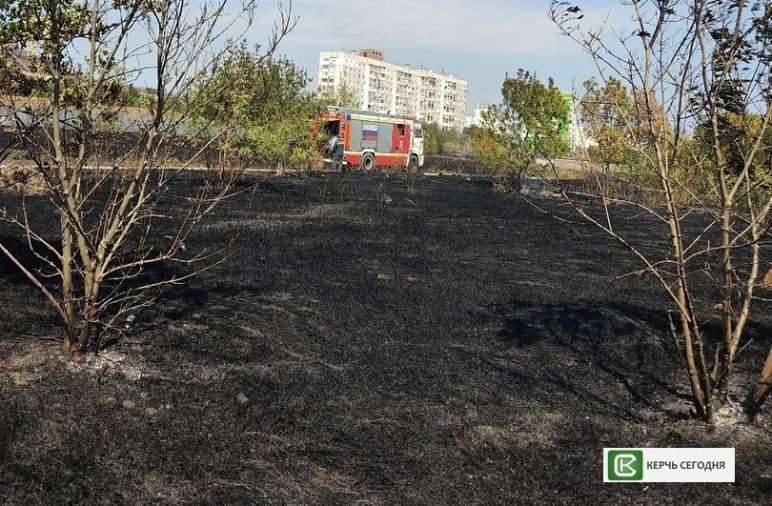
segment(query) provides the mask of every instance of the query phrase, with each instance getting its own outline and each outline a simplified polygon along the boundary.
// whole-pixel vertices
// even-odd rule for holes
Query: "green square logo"
[[[643,478],[643,472],[644,462],[642,450],[609,450],[607,454],[607,472],[609,481],[641,481]]]

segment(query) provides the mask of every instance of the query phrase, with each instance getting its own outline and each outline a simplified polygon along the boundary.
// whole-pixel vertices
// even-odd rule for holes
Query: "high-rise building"
[[[383,61],[383,53],[373,48],[357,52],[321,52],[319,57],[318,88],[320,92],[338,90],[344,87],[359,98],[361,109],[414,118],[423,122],[434,122],[445,128],[460,130],[464,128],[465,120],[468,82],[454,76],[437,73],[431,70],[416,69]]]

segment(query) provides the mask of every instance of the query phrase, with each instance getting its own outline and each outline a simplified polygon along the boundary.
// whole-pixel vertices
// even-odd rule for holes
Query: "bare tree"
[[[772,84],[770,66],[772,6],[768,0],[749,3],[742,0],[633,0],[625,4],[632,14],[633,26],[622,32],[583,28],[581,6],[570,2],[553,0],[549,14],[563,34],[574,40],[595,62],[603,84],[621,82],[629,94],[623,102],[617,94],[606,94],[611,103],[603,104],[624,126],[629,148],[638,158],[631,169],[638,176],[633,182],[625,171],[600,172],[597,166],[589,165],[589,191],[570,191],[561,185],[560,192],[576,213],[630,250],[644,265],[639,273],[653,276],[675,308],[679,323],[676,338],[691,388],[694,408],[698,416],[711,423],[718,405],[728,402],[734,364],[746,341],[745,331],[757,299],[756,290],[761,269],[769,264],[762,252],[769,246],[770,209],[772,205],[769,170]],[[624,231],[621,211],[633,208],[659,222],[669,246],[662,256]],[[702,329],[714,310],[720,311],[721,341],[712,347]],[[614,192],[610,179],[635,190],[636,198]],[[747,408],[752,416],[760,407],[762,382]],[[692,232],[687,220],[702,218],[700,231]],[[707,279],[713,287],[705,289],[700,280]]]
[[[17,227],[40,266],[26,265],[21,254],[0,241],[0,251],[39,289],[64,325],[63,347],[78,355],[95,346],[105,332],[119,329],[118,320],[149,305],[159,288],[180,283],[221,259],[221,248],[191,252],[185,243],[204,217],[231,194],[240,171],[228,167],[198,172],[200,182],[194,185],[175,184],[208,147],[227,132],[202,125],[195,136],[181,139],[187,121],[202,101],[196,96],[224,54],[253,26],[255,3],[247,0],[234,12],[227,12],[225,0],[194,2],[186,0],[123,0],[108,2],[97,0],[84,4],[70,0],[34,0],[26,2],[0,2],[0,11],[11,23],[0,29],[0,44],[32,48],[31,69],[16,69],[18,76],[31,71],[38,79],[43,98],[0,96],[0,105],[12,113],[17,147],[21,147],[43,184],[51,220],[57,223],[55,235],[40,232],[29,216],[26,194],[21,195],[16,206],[0,209],[0,219]],[[273,53],[282,39],[292,30],[296,21],[288,3],[263,49],[266,54]],[[148,83],[139,104],[127,104],[124,91],[131,82]]]

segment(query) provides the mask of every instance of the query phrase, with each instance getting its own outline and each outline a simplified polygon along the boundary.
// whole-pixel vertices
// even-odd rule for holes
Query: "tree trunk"
[[[731,258],[730,215],[731,211],[725,183],[722,172],[721,176],[722,206],[721,234],[722,266],[724,277],[723,287],[724,293],[724,298],[722,302],[722,327],[723,341],[721,355],[719,361],[714,368],[711,378],[718,388],[718,394],[720,402],[725,403],[727,399],[731,377],[731,368],[734,360],[733,337],[733,315],[732,311],[733,277],[734,273]]]
[[[73,240],[71,230],[66,218],[62,217],[62,221],[61,225],[62,229],[62,270],[61,287],[66,317],[64,324],[65,328],[65,334],[63,346],[65,352],[70,351],[72,344],[75,339],[75,327],[76,317],[75,302],[73,296],[72,257],[72,248]]]
[[[707,404],[700,376],[695,358],[691,329],[685,314],[681,313],[680,316],[683,336],[684,352],[684,357],[691,387],[693,403],[698,416],[710,422],[712,415],[707,408]]]
[[[97,315],[96,306],[97,297],[98,297],[99,284],[96,279],[96,267],[92,265],[86,272],[84,278],[84,297],[85,301],[82,313],[82,324],[80,330],[80,336],[78,342],[78,349],[84,352],[91,343],[92,329],[92,323]]]
[[[755,389],[750,409],[749,417],[751,422],[754,422],[757,416],[760,412],[763,404],[765,400],[772,390],[772,348],[771,346]]]

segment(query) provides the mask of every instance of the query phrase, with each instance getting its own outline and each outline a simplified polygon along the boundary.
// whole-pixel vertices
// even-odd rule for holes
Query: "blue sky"
[[[500,101],[500,86],[506,72],[514,73],[519,67],[535,71],[540,78],[554,77],[560,88],[570,89],[573,78],[578,85],[594,74],[593,63],[570,40],[559,35],[547,16],[549,0],[358,0],[351,2],[320,0],[293,0],[294,9],[300,20],[295,30],[282,44],[279,51],[306,69],[311,77],[316,78],[319,51],[342,50],[370,47],[383,49],[386,61],[408,64],[453,74],[469,81],[469,110],[477,102],[491,103]],[[586,13],[585,22],[594,26],[602,23],[609,16],[618,17],[620,10],[617,0],[577,0]],[[276,17],[276,4],[263,2],[259,6],[257,23],[248,36],[251,43],[260,43]]]

